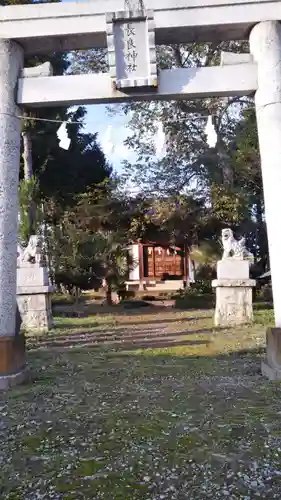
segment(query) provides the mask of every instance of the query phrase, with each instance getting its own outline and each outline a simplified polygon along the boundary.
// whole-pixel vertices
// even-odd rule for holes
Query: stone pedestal
[[[281,328],[268,328],[266,338],[266,344],[267,342],[266,351],[266,358],[262,361],[261,368],[262,374],[270,380],[281,380]]]
[[[22,321],[22,326],[28,331],[42,333],[48,331],[52,326],[53,322],[52,318],[51,299],[51,294],[54,288],[49,285],[49,280],[48,271],[46,267],[38,263],[22,263],[21,266],[17,270],[17,301]]]
[[[252,322],[253,318],[252,297],[252,289],[255,285],[255,280],[249,279],[249,262],[245,260],[241,260],[230,258],[219,261],[217,265],[217,280],[212,281],[212,285],[216,290],[215,326],[234,326]]]

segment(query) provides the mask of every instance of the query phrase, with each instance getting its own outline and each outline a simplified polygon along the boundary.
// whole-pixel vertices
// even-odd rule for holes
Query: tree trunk
[[[186,288],[188,287],[189,277],[189,250],[187,244],[185,240],[183,248],[184,264],[184,288]]]
[[[222,174],[223,186],[231,188],[233,185],[234,179],[234,175],[233,168],[231,164],[230,159],[225,148],[224,142],[223,141],[220,135],[220,132],[217,126],[215,124],[215,127],[217,135],[217,142],[216,149],[220,162],[222,170]]]
[[[106,282],[106,302],[108,306],[112,306],[113,302],[112,301],[112,288],[111,284],[107,279]]]
[[[74,306],[77,313],[80,311],[78,311],[79,307],[79,298],[80,300],[81,291],[79,287],[75,286],[74,287],[74,293],[75,301]]]
[[[22,156],[24,164],[24,180],[27,182],[32,180],[33,174],[32,148],[32,140],[31,135],[29,130],[24,128],[22,132],[23,144],[23,152]],[[33,227],[35,218],[36,209],[35,204],[32,199],[28,208],[28,220],[29,236],[31,236],[34,231]]]
[[[268,247],[267,234],[265,229],[265,225],[263,219],[263,210],[261,196],[257,196],[256,201],[256,221],[257,225],[256,236],[256,241],[258,248],[258,253],[262,263],[264,273],[266,269],[266,265],[268,261]]]
[[[32,153],[32,141],[31,136],[29,130],[28,131],[27,129],[22,131],[23,145],[23,153],[22,155],[24,163],[24,179],[27,181],[31,180],[33,175]]]
[[[231,188],[233,185],[233,180],[234,182],[233,175],[233,169],[230,163],[230,160],[227,154],[224,150],[223,147],[219,147],[218,152],[222,168],[223,183],[225,187],[227,187]]]

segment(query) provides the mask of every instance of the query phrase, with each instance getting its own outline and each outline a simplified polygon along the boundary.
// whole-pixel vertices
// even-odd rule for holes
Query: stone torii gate
[[[281,194],[281,24],[281,0],[149,0],[149,10],[124,11],[124,0],[97,0],[81,3],[39,4],[0,7],[0,389],[22,381],[25,375],[24,341],[15,331],[17,234],[18,228],[18,187],[20,152],[20,106],[45,106],[117,102],[132,99],[193,99],[197,97],[255,95],[269,245],[276,326],[281,327],[281,267],[280,263],[281,233],[279,225],[279,201]],[[250,38],[250,54],[226,56],[219,67],[164,70],[157,72],[154,44],[166,44],[208,41],[239,40]],[[110,74],[91,74],[72,76],[52,76],[49,65],[34,69],[23,69],[23,55],[94,48],[108,46]]]

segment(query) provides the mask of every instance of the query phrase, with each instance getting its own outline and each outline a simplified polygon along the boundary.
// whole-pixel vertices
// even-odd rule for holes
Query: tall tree
[[[22,121],[22,160],[20,176],[21,224],[21,238],[25,243],[36,228],[41,219],[39,215],[42,202],[48,198],[53,198],[64,206],[75,203],[75,196],[85,191],[111,175],[111,169],[108,165],[98,143],[96,134],[83,134],[83,123],[86,113],[85,108],[81,107],[74,111],[65,108],[53,107],[55,108],[25,109],[23,113],[25,117]],[[28,57],[25,61],[25,66],[34,66],[49,61],[53,68],[55,75],[61,75],[66,71],[69,65],[69,55],[60,53],[41,56]],[[67,127],[71,143],[68,151],[62,150],[59,146],[58,139],[56,134],[61,122],[67,119],[70,122]],[[23,0],[5,0],[1,5],[12,5],[25,4],[34,2]]]
[[[138,154],[136,163],[124,162],[125,169],[124,180],[130,179],[135,184],[142,187],[144,192],[163,195],[167,194],[194,193],[196,197],[205,197],[205,205],[208,209],[208,215],[205,219],[205,227],[200,227],[199,238],[210,237],[212,230],[217,238],[222,227],[227,225],[248,235],[249,244],[256,255],[267,255],[266,245],[262,188],[254,111],[252,98],[208,99],[189,102],[182,101],[165,103],[153,102],[131,103],[121,106],[121,112],[130,113],[131,119],[129,125],[130,135],[125,143]],[[193,44],[158,48],[158,63],[161,68],[204,66],[218,64],[221,50],[239,52],[248,50],[248,44],[244,42],[226,42],[217,46],[213,44]],[[167,152],[163,159],[155,156],[154,140],[158,121],[162,122],[166,136],[166,146]],[[208,115],[214,115],[218,139],[216,147],[210,149],[206,143],[205,127]]]
[[[65,109],[53,108],[55,109],[42,110],[24,109],[22,123],[22,152],[20,190],[21,212],[21,237],[26,244],[30,235],[36,230],[38,211],[36,206],[37,190],[37,182],[34,176],[34,160],[33,147],[34,137],[41,133],[43,121],[39,124],[37,120],[39,112],[41,118],[62,119],[65,115]],[[26,67],[34,67],[47,61],[51,62],[55,74],[60,75],[65,71],[69,64],[65,54],[52,54],[48,56],[37,56],[25,58],[24,63]],[[25,0],[5,0],[1,1],[1,6],[16,5],[22,5],[32,3],[47,3],[46,0],[42,0],[36,2]],[[59,0],[49,0],[55,2]],[[55,134],[55,129],[53,126],[53,131]]]
[[[137,153],[137,160],[135,164],[125,163],[125,178],[129,176],[134,183],[150,190],[178,193],[195,185],[197,189],[210,189],[215,176],[216,183],[222,183],[227,187],[232,187],[233,181],[233,174],[229,154],[229,147],[240,111],[249,99],[208,99],[193,101],[128,103],[121,107],[121,112],[129,113],[132,117],[129,124],[130,134],[126,144]],[[158,48],[158,67],[162,69],[180,67],[208,66],[218,64],[221,50],[247,51],[247,43],[228,42],[217,45],[211,43],[203,44],[196,44],[162,47]],[[153,139],[155,135],[158,121],[162,122],[166,137],[167,155],[161,159],[155,157],[154,143]],[[218,135],[218,142],[216,147],[210,150],[206,144],[205,125],[209,114],[216,116],[216,127]]]
[[[100,285],[103,279],[106,281],[107,300],[110,305],[112,301],[112,291],[120,286],[127,277],[128,269],[127,259],[128,255],[127,246],[128,240],[125,228],[116,223],[116,219],[112,210],[113,205],[117,206],[117,202],[110,198],[111,187],[103,184],[91,191],[77,197],[77,204],[65,208],[59,207],[60,212],[56,221],[53,221],[53,230],[49,231],[51,264],[54,280],[58,285],[62,284],[70,290],[85,289]]]
[[[253,103],[250,97],[239,98],[209,99],[188,102],[184,101],[172,102],[140,102],[121,105],[111,112],[130,114],[129,129],[130,134],[126,142],[128,147],[136,153],[137,158],[134,163],[124,162],[125,172],[123,178],[125,183],[129,180],[150,198],[156,196],[178,195],[185,192],[204,198],[208,212],[204,227],[200,228],[199,237],[210,237],[212,232],[217,236],[223,225],[229,225],[234,229],[247,233],[250,246],[257,256],[267,255],[262,190]],[[165,46],[157,47],[157,66],[162,69],[195,67],[219,64],[221,51],[248,52],[248,42],[236,42],[211,43]],[[73,71],[99,71],[101,61],[105,68],[104,52],[87,51],[73,59]],[[159,121],[163,122],[167,144],[167,154],[161,159],[155,157],[154,139]],[[206,145],[205,125],[209,114],[216,117],[215,123],[218,139],[216,147],[211,149]],[[137,230],[146,225],[138,217]]]
[[[68,150],[60,149],[57,138],[51,129],[45,149],[42,143],[46,139],[48,124],[47,124],[45,133],[34,138],[34,170],[38,179],[40,192],[43,199],[52,197],[62,205],[67,206],[77,202],[75,200],[76,195],[92,189],[96,184],[100,184],[105,179],[111,176],[112,169],[108,164],[98,142],[97,134],[83,134],[83,123],[86,113],[85,108],[80,107],[75,111],[68,113],[69,122],[67,126],[69,138],[71,142]],[[61,125],[56,124],[56,129]]]
[[[243,113],[242,118],[237,125],[235,139],[235,147],[232,152],[232,157],[235,173],[235,183],[240,189],[241,195],[243,192],[247,204],[251,213],[251,218],[248,224],[247,232],[249,235],[251,246],[256,258],[261,262],[263,271],[268,264],[268,247],[266,226],[264,212],[264,201],[262,177],[257,130],[255,111],[253,107],[248,107]]]

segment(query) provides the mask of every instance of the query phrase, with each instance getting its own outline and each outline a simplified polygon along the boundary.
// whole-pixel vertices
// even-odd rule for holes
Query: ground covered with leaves
[[[67,500],[92,499],[121,500],[250,499],[281,499],[281,385],[267,381],[260,375],[260,362],[265,342],[265,325],[273,321],[272,311],[257,311],[255,324],[250,327],[220,330],[213,328],[212,311],[176,311],[171,308],[155,307],[138,313],[126,312],[77,318],[57,317],[55,328],[47,337],[28,340],[28,361],[31,368],[32,382],[0,396],[0,499],[7,500],[63,499]]]

